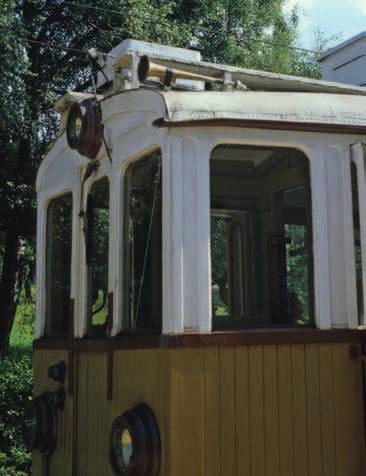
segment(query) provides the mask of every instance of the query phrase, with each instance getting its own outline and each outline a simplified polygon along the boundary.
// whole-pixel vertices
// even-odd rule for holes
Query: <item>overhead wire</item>
[[[296,51],[300,51],[306,53],[315,54],[319,54],[319,51],[300,47],[282,44],[276,42],[269,39],[261,38],[256,37],[251,35],[243,35],[244,39],[256,41],[259,43],[266,44],[273,46],[273,47],[286,48]],[[26,38],[27,43],[37,44],[50,49],[56,49],[62,51],[68,51],[81,54],[88,55],[88,51],[87,51],[72,47],[60,46],[49,42]],[[90,5],[83,4],[78,2],[71,2],[67,0],[64,0],[64,3],[70,6],[74,7],[78,7],[110,14],[115,14],[125,16],[125,13],[117,10],[101,7]],[[115,57],[107,53],[101,53],[106,57]],[[116,28],[111,26],[112,30],[116,31]],[[17,38],[13,35],[6,35],[9,36],[13,36],[13,38]],[[102,32],[106,32],[106,30],[99,30]],[[7,36],[5,35],[0,35],[1,36]]]
[[[260,39],[253,36],[245,35],[244,34],[244,38],[254,40],[263,43],[278,47],[287,48],[294,50],[315,54],[319,54],[319,51],[293,46],[286,45],[284,44],[282,45],[278,43],[272,41],[268,39]],[[116,14],[126,17],[125,13],[120,11],[96,6],[83,4],[78,2],[71,2],[67,0],[64,0],[64,3],[71,6],[84,8],[111,14]]]

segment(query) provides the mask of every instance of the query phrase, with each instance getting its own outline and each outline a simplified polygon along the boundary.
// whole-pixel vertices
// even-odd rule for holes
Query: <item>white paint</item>
[[[85,184],[84,199],[93,182],[104,176],[109,177],[111,202],[110,217],[109,291],[114,293],[114,317],[112,335],[118,334],[122,328],[123,290],[123,265],[122,260],[124,193],[123,178],[129,164],[157,148],[162,150],[163,163],[163,333],[190,331],[210,332],[211,328],[210,212],[209,161],[212,150],[219,144],[237,144],[267,147],[291,147],[301,150],[310,160],[313,224],[315,314],[317,326],[323,329],[334,327],[355,327],[355,279],[351,256],[353,252],[352,215],[350,195],[349,146],[360,140],[359,136],[303,132],[215,127],[157,128],[151,123],[162,116],[169,119],[171,110],[178,110],[178,96],[150,91],[130,91],[104,100],[102,104],[107,140],[112,149],[113,165],[109,162],[103,146],[99,154],[100,168]],[[46,208],[50,199],[69,190],[73,192],[74,208],[71,297],[75,298],[75,336],[83,338],[86,328],[86,283],[85,248],[79,216],[81,178],[88,161],[69,149],[63,134],[56,142],[41,165],[37,179],[38,203],[37,248],[37,304],[36,337],[43,335],[45,310],[45,250]],[[219,100],[216,93],[194,93],[213,103],[207,106],[214,112]],[[266,107],[273,112],[268,94],[261,97],[260,114],[265,115]],[[327,108],[339,104],[335,96],[329,96]],[[358,97],[360,118],[364,110],[363,99]],[[196,95],[190,97],[192,109],[197,109]],[[352,115],[357,113],[356,105],[352,105]],[[245,110],[245,101],[237,107]],[[291,100],[286,106],[291,113]],[[185,107],[188,112],[189,101],[185,101]],[[309,97],[313,106],[317,100]],[[295,104],[292,110],[300,111]],[[223,112],[224,98],[220,106]]]

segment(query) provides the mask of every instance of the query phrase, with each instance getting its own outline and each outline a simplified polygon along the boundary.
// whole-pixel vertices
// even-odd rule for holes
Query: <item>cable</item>
[[[252,39],[259,42],[269,44],[276,47],[287,48],[295,50],[314,54],[318,54],[318,51],[299,47],[290,46],[283,44],[276,43],[270,40],[263,39],[259,39],[253,36],[245,36],[244,34],[244,38],[248,39]],[[64,0],[64,3],[71,6],[80,7],[106,13],[116,14],[126,17],[125,13],[116,10],[108,9],[96,6],[88,5],[75,2],[71,2],[66,0]]]
[[[34,44],[38,44],[47,48],[51,49],[55,49],[67,52],[68,51],[76,53],[79,53],[88,56],[89,52],[87,51],[71,47],[65,47],[57,45],[52,43],[27,38],[23,38],[26,42]],[[10,37],[14,39],[19,40],[19,37],[14,35],[10,35],[0,34],[0,37],[4,38],[8,38]],[[105,53],[99,53],[105,57],[116,58],[114,55],[112,55]]]
[[[126,16],[125,13],[118,11],[104,8],[90,5],[82,4],[74,2],[71,2],[64,0],[64,3],[71,6],[75,6],[85,8],[103,12],[108,13],[112,13],[120,15]]]

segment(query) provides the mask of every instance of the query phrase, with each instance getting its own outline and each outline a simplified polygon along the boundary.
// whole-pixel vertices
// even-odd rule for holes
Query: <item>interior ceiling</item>
[[[256,169],[262,164],[275,158],[280,159],[285,158],[289,151],[286,149],[278,149],[247,147],[232,145],[218,146],[212,153],[211,158],[211,173],[214,175],[227,175],[228,171],[232,175],[239,177],[251,177],[256,173]]]

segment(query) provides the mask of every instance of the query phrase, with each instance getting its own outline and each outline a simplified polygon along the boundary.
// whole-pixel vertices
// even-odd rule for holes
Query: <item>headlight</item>
[[[38,449],[41,453],[46,455],[52,453],[56,446],[58,434],[58,409],[55,404],[55,396],[50,392],[46,392],[41,395],[36,397],[26,405],[24,412],[23,423],[23,437],[28,450]]]
[[[161,456],[161,444],[159,428],[155,417],[151,409],[146,404],[141,404],[126,412],[115,420],[112,425],[110,441],[110,453],[112,466],[116,474],[126,476],[157,476],[160,468]]]
[[[68,144],[71,149],[75,149],[82,155],[92,159],[96,157],[102,144],[103,134],[103,129],[101,117],[100,106],[94,98],[84,100],[80,103],[74,103],[70,110],[67,121],[66,130]]]

